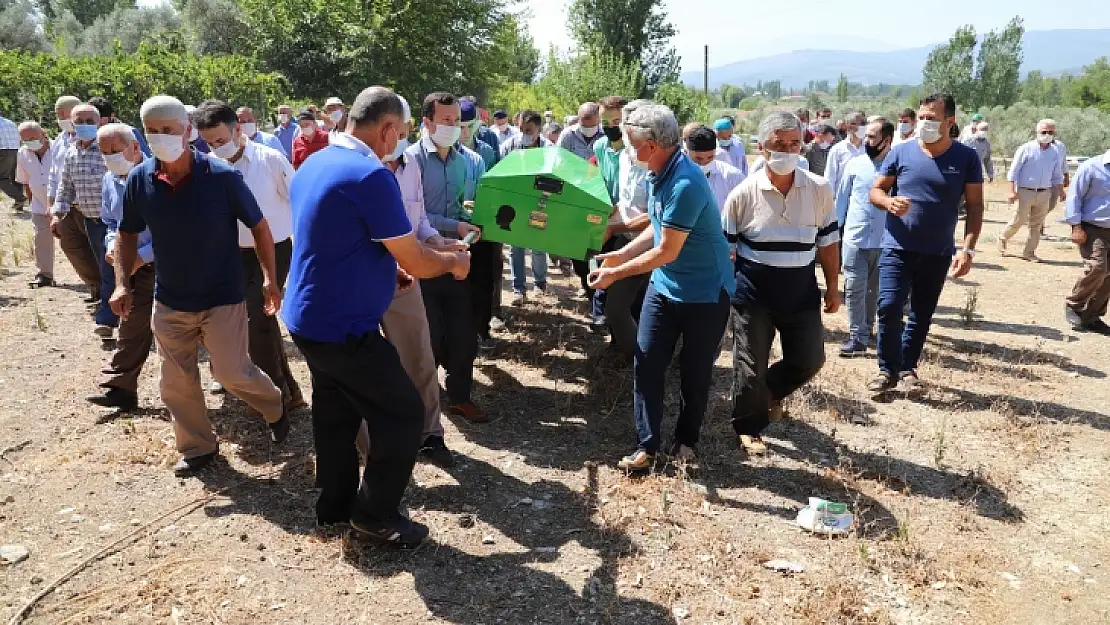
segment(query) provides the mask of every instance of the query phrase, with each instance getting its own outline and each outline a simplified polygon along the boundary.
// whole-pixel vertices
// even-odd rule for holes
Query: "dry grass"
[[[873,401],[861,390],[875,370],[874,359],[839,360],[834,354],[846,328],[843,315],[826,316],[828,363],[820,375],[787,402],[792,419],[771,426],[769,458],[747,459],[738,451],[729,423],[731,359],[722,352],[696,467],[662,464],[650,478],[630,479],[611,467],[631,446],[631,372],[605,359],[603,341],[588,332],[572,278],[556,278],[552,298],[512,311],[498,349],[476,362],[476,398],[497,417],[493,424],[447,423],[447,440],[462,462],[450,472],[419,464],[407,502],[413,516],[432,527],[433,541],[414,553],[384,552],[313,528],[312,447],[308,414],[300,415],[286,447],[270,448],[262,425],[234,398],[209,397],[225,461],[200,479],[176,480],[166,469],[175,459],[171,426],[157,398],[157,368],[149,363],[141,380],[141,410],[122,418],[91,409],[79,398],[93,391],[105,358],[75,287],[28,291],[29,223],[19,216],[0,219],[0,449],[33,441],[0,457],[0,511],[3,542],[28,546],[31,558],[4,571],[0,602],[10,613],[58,574],[159,513],[245,479],[246,484],[79,573],[30,613],[29,623],[407,624],[416,623],[501,624],[824,623],[1091,623],[1104,621],[1110,607],[1101,570],[1110,555],[1104,513],[1110,486],[1107,406],[1110,340],[1067,332],[1061,320],[1062,297],[1079,271],[1074,250],[1047,243],[1037,252],[1049,262],[1038,266],[994,255],[986,244],[969,276],[946,289],[920,369],[926,388],[921,397]],[[792,523],[810,495],[845,502],[859,519],[854,534],[836,540],[808,535]],[[773,558],[797,562],[806,572],[787,576],[762,566]],[[1007,216],[997,204],[988,215],[987,242]],[[290,345],[295,376],[308,388],[306,367]],[[60,253],[58,277],[65,286],[77,283]],[[677,389],[668,386],[668,415],[677,409]],[[250,479],[273,469],[277,478]]]

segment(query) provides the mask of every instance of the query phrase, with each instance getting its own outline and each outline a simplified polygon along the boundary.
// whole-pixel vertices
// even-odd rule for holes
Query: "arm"
[[[1011,203],[1017,199],[1018,189],[1017,183],[1021,167],[1023,163],[1022,157],[1023,151],[1023,146],[1018,148],[1015,153],[1014,158],[1007,176],[1007,180],[1011,183],[1011,194],[1010,201]]]
[[[649,226],[650,222],[650,217],[646,214],[642,214],[627,222],[623,222],[618,225],[614,225],[610,227],[610,233],[619,233],[632,232],[639,233]]]
[[[823,272],[826,290],[824,313],[834,313],[839,309],[841,302],[839,290],[840,255],[839,243],[840,239],[839,226],[833,204],[832,189],[826,184],[816,190],[815,197],[819,215],[824,213],[825,217],[816,237],[817,257]]]
[[[847,174],[841,182],[834,196],[835,211],[838,223],[842,226],[846,223],[852,192],[855,176],[851,174]]]
[[[59,217],[63,216],[69,212],[76,195],[69,166],[68,159],[63,159],[58,180],[58,187],[52,212],[55,217]]]
[[[115,264],[116,287],[109,301],[110,307],[114,313],[122,319],[127,319],[131,308],[132,296],[130,285],[131,268],[136,265],[138,234],[121,230],[118,234],[118,245]]]
[[[250,229],[255,243],[254,247],[263,275],[263,293],[266,298],[264,309],[267,315],[274,315],[280,310],[281,302],[281,289],[283,285],[276,284],[276,257],[273,238],[267,220],[264,218]]]
[[[627,262],[643,254],[654,246],[654,234],[650,228],[644,228],[635,239],[619,250],[598,256],[606,261],[605,266],[615,267],[619,265]]]
[[[982,180],[976,182],[967,182],[964,187],[964,194],[966,209],[965,231],[962,249],[957,252],[952,261],[950,275],[954,278],[959,278],[969,273],[973,265],[972,252],[980,235],[983,219],[983,189]]]
[[[1053,170],[1051,181],[1057,192],[1060,198],[1066,198],[1066,186],[1064,174],[1064,170],[1065,166],[1061,159],[1057,158]]]
[[[411,232],[404,236],[383,240],[382,242],[404,271],[416,278],[432,278],[451,272],[457,279],[464,279],[469,272],[470,258],[469,251],[437,251],[423,244]]]
[[[667,227],[663,227],[659,246],[649,246],[644,252],[645,242],[649,245],[653,239],[653,235],[650,230],[645,230],[633,243],[620,250],[622,257],[629,258],[632,254],[624,252],[630,249],[638,254],[610,269],[608,280],[608,284],[625,278],[650,272],[675,260],[678,256],[688,236],[688,232]]]
[[[879,175],[875,179],[872,188],[869,193],[869,199],[872,205],[882,210],[890,212],[896,198],[891,197],[889,193],[896,182],[896,176]]]

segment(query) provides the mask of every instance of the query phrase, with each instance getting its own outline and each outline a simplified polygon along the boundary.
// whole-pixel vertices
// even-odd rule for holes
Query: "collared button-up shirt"
[[[57,215],[67,214],[75,204],[85,217],[93,219],[99,218],[102,198],[103,176],[108,170],[97,143],[93,142],[87,147],[83,147],[78,143],[70,146],[63,161],[53,213]]]
[[[467,158],[454,146],[449,149],[445,157],[440,157],[437,146],[429,137],[425,137],[405,150],[405,155],[412,157],[409,162],[420,169],[425,210],[431,223],[443,236],[458,239],[458,223],[463,220],[462,202],[466,189],[468,166]]]
[[[742,141],[738,135],[734,135],[730,145],[727,147],[718,147],[715,158],[725,162],[740,170],[745,177],[749,174],[749,170],[744,146]]]
[[[591,137],[587,137],[583,135],[579,126],[574,126],[563,131],[558,139],[557,145],[572,152],[587,161],[594,153],[593,147],[598,140],[605,135],[599,131]]]
[[[499,152],[504,155],[504,150],[499,150],[502,145],[513,137],[520,134],[520,130],[510,124],[506,126],[504,132],[495,124],[491,129],[498,141]]]
[[[1055,185],[1063,185],[1063,175],[1059,151],[1051,145],[1043,148],[1038,141],[1034,140],[1024,144],[1017,149],[1007,179],[1016,184],[1018,188],[1035,189],[1047,189]]]
[[[292,147],[293,141],[299,130],[298,124],[291,122],[284,126],[280,124],[275,128],[274,135],[281,144],[284,151],[290,161],[292,157]]]
[[[518,133],[506,141],[503,141],[500,145],[500,156],[502,159],[511,152],[520,149],[526,149],[538,147],[550,147],[553,145],[549,140],[542,136],[538,137],[538,145],[525,145],[526,138],[524,134]]]
[[[875,163],[864,153],[850,160],[841,181],[841,187],[836,194],[836,209],[838,215],[844,215],[843,221],[837,221],[844,224],[843,248],[868,249],[879,249],[883,238],[887,214],[870,203],[869,194],[875,177],[881,166],[881,162]]]
[[[58,185],[65,156],[70,146],[76,142],[76,135],[73,133],[67,133],[63,132],[52,141],[48,157],[50,161],[47,184],[47,195],[51,198],[55,198],[57,194]]]
[[[828,157],[824,175],[835,193],[839,187],[840,180],[846,168],[848,161],[857,156],[866,153],[862,141],[859,147],[852,145],[851,141],[846,139],[839,142],[831,148]]]
[[[244,146],[242,156],[231,166],[242,174],[244,181],[254,196],[270,228],[274,242],[279,243],[289,238],[292,234],[292,216],[289,191],[289,185],[295,172],[285,155],[263,144],[248,141]],[[240,248],[253,248],[255,244],[251,231],[240,221],[237,228]]]
[[[991,154],[992,147],[989,139],[976,137],[972,137],[962,142],[967,146],[973,148],[979,156],[982,162],[988,178],[993,180],[995,174]]]
[[[15,123],[0,115],[0,150],[15,150],[20,148],[21,142],[18,127]]]
[[[732,190],[738,186],[745,178],[742,172],[736,168],[722,161],[716,160],[710,162],[710,172],[705,175],[716,200],[719,212],[723,215],[723,210],[727,199]]]
[[[101,211],[101,218],[106,227],[105,245],[108,250],[113,249],[117,238],[119,225],[123,218],[123,198],[127,183],[127,177],[120,177],[109,171],[104,174],[103,183]],[[148,227],[138,234],[137,249],[139,258],[145,263],[153,262],[154,256],[151,233]]]
[[[393,173],[399,185],[406,212],[417,238],[421,241],[426,241],[430,238],[436,236],[438,232],[431,224],[425,209],[421,176],[419,167],[413,164],[412,159],[408,154],[402,154],[398,159],[398,167]]]
[[[1110,228],[1110,149],[1102,155],[1091,158],[1080,165],[1073,180],[1067,197],[1065,215],[1063,221],[1069,224],[1089,223],[1104,228]]]
[[[17,164],[15,172],[15,181],[28,187],[31,192],[30,211],[35,214],[48,214],[46,187],[50,162],[50,152],[49,147],[41,157],[25,146],[20,148],[17,154]]]
[[[281,142],[275,135],[258,130],[251,140],[253,141],[268,146],[281,154],[289,160],[290,156],[283,146]]]
[[[594,145],[593,149],[602,178],[605,183],[612,203],[616,205],[619,198],[619,155],[624,150],[612,150],[610,140],[603,135]]]
[[[477,138],[474,139],[474,147],[464,146],[480,155],[484,163],[484,171],[491,169],[498,161],[498,154],[496,150],[487,143]],[[466,199],[473,199],[472,197]]]
[[[487,170],[485,159],[477,152],[465,146],[458,145],[457,148],[461,156],[463,156],[467,166],[463,197],[463,201],[472,201],[475,199],[477,187],[479,182]],[[480,141],[475,143],[484,146]]]
[[[618,176],[619,184],[617,206],[618,212],[610,218],[610,224],[628,223],[647,212],[650,172],[635,166],[632,162],[627,150],[622,149],[618,154]]]

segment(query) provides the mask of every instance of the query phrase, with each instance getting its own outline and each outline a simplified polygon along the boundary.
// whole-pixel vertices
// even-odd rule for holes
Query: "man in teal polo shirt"
[[[681,134],[672,110],[659,104],[638,107],[625,121],[625,148],[636,167],[651,171],[648,211],[652,226],[623,249],[597,256],[604,264],[589,276],[592,288],[606,288],[617,280],[650,272],[651,276],[640,317],[634,375],[634,407],[639,449],[619,462],[617,467],[630,471],[649,471],[661,446],[666,371],[680,337],[684,346],[679,356],[682,402],[671,453],[678,459],[692,462],[712,381],[712,369],[729,315],[730,297],[736,287],[716,200],[702,172],[680,149]]]

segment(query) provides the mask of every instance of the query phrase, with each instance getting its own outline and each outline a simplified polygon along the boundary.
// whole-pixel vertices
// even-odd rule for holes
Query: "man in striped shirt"
[[[727,237],[736,245],[736,293],[732,302],[734,309],[734,386],[733,427],[748,454],[759,455],[767,451],[760,435],[771,420],[781,419],[783,400],[818,373],[825,361],[820,296],[814,265],[819,260],[825,276],[824,312],[833,313],[839,309],[838,273],[839,269],[838,229],[831,187],[825,179],[797,166],[802,144],[802,128],[799,119],[790,112],[770,113],[760,124],[759,135],[766,167],[745,180],[729,196],[723,210],[723,224]],[[781,333],[782,359],[769,366],[770,351],[776,332]]]

